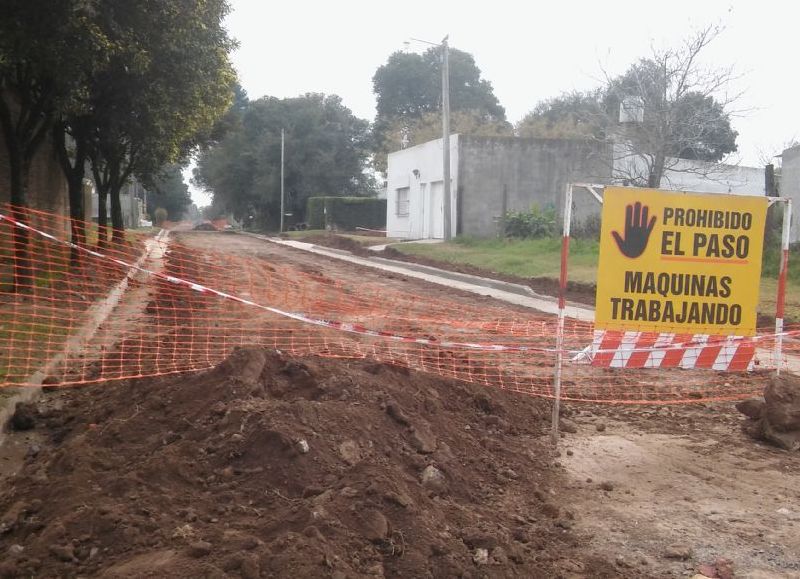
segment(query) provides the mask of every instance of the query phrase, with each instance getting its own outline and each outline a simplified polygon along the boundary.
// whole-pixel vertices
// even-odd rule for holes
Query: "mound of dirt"
[[[193,227],[193,231],[210,231],[214,232],[218,231],[218,228],[214,226],[211,222],[202,222]]]
[[[606,563],[573,559],[573,554],[584,541],[570,532],[575,514],[557,504],[555,489],[562,483],[550,460],[546,433],[548,405],[541,401],[447,380],[365,360],[297,359],[264,349],[239,349],[215,369],[194,375],[100,385],[48,394],[40,405],[37,425],[50,439],[0,493],[0,577],[56,576],[159,577],[409,577],[556,576],[600,570]]]
[[[800,450],[800,376],[785,373],[780,376],[773,376],[765,389],[763,400],[758,399],[746,400],[736,405],[737,409],[752,420],[745,424],[745,431],[754,438],[764,440],[787,450]]]

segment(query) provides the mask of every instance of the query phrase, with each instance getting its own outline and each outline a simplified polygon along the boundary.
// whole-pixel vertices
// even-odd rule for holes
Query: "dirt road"
[[[567,429],[556,457],[546,443],[547,404],[498,390],[505,375],[480,375],[489,387],[485,401],[473,386],[448,398],[447,383],[436,380],[434,389],[423,374],[388,378],[391,366],[353,368],[335,361],[308,370],[316,379],[307,385],[302,369],[282,360],[254,384],[243,389],[240,375],[116,383],[90,407],[87,402],[104,388],[61,393],[70,412],[63,414],[44,408],[45,424],[36,444],[45,447],[29,457],[1,507],[55,499],[46,474],[75,477],[74,501],[83,506],[91,493],[103,491],[102,517],[135,517],[135,528],[161,528],[151,541],[130,533],[133,551],[101,550],[104,561],[135,576],[158,554],[179,565],[190,565],[180,546],[207,533],[214,548],[228,553],[225,536],[213,525],[247,523],[247,532],[271,541],[273,555],[286,548],[288,531],[318,545],[317,534],[340,545],[359,544],[361,563],[347,559],[348,568],[370,575],[364,558],[386,576],[439,576],[528,576],[535,569],[552,571],[563,577],[690,577],[704,564],[726,558],[739,578],[800,577],[800,457],[756,444],[740,432],[741,419],[729,404],[669,406],[608,406],[565,404]],[[330,316],[421,336],[492,336],[500,344],[511,331],[516,341],[527,339],[523,331],[551,320],[540,314],[445,288],[380,273],[242,236],[207,233],[177,234],[178,242],[196,254],[212,249],[234,263],[255,263],[262,269],[247,269],[250,291],[269,291],[276,305],[289,307],[299,294],[305,296],[309,314]],[[437,523],[426,518],[425,540],[438,523],[445,547],[407,546],[413,558],[396,560],[398,544],[412,536],[416,517],[391,519],[407,507],[376,502],[371,473],[412,485],[426,465],[442,467],[461,482],[458,497],[446,500],[410,491],[423,514],[435,507],[444,519]],[[282,443],[302,434],[314,448],[324,448],[329,471],[304,471],[308,488],[280,487],[280,493],[247,505],[248,492],[275,481],[262,479],[257,449],[265,443],[256,425],[294,429],[275,439]],[[306,532],[318,496],[339,497],[330,509],[339,518],[329,529],[347,527],[347,494],[355,492],[392,521],[402,533],[362,545],[360,535],[329,533],[323,522]],[[422,422],[419,431],[434,430],[438,443],[435,450],[421,452],[413,427],[403,426],[395,448],[384,434],[387,399],[375,389],[389,387],[392,394]],[[296,325],[243,310],[239,321],[245,338]],[[277,395],[262,381],[285,371],[302,383],[302,396]],[[112,480],[123,463],[132,483],[124,488],[79,489],[88,480]],[[259,532],[259,517],[280,505],[296,523],[288,530],[276,522]],[[112,452],[118,440],[147,455],[146,472],[136,467],[135,453],[118,457]],[[161,459],[178,460],[171,442],[179,434],[186,439],[174,474],[160,472]],[[162,387],[171,393],[169,399],[193,405],[162,417],[170,402],[151,399]],[[185,513],[196,484],[210,513]],[[253,454],[246,468],[225,463],[242,444]],[[61,535],[50,535],[46,544],[30,547],[59,558]],[[221,383],[237,390],[195,405],[194,400]],[[78,564],[78,547],[91,554],[89,538],[75,547],[76,555],[58,563],[59,574]],[[175,508],[163,502],[174,482],[187,494]],[[216,486],[223,484],[232,508],[215,510]],[[98,443],[102,457],[86,450],[71,458],[67,450],[85,448],[87,441]],[[275,571],[276,559],[265,554],[259,564],[264,576]],[[228,574],[245,576],[253,566],[237,559]],[[325,577],[346,565],[325,554]],[[340,430],[325,408],[336,408],[348,422]],[[195,466],[191,440],[203,445],[205,457]],[[192,315],[213,317],[232,308],[198,310]],[[479,543],[489,545],[490,565],[480,562]],[[459,359],[431,362],[431,368],[458,367]],[[476,540],[467,527],[478,525],[482,534]],[[159,507],[134,508],[138,499]],[[540,370],[543,376],[551,372],[545,359]],[[286,420],[293,412],[307,423]],[[142,558],[146,548],[155,549],[150,559]],[[529,531],[517,533],[513,525],[526,526]],[[619,374],[607,374],[606,381],[621,379]],[[461,476],[465,467],[478,478]],[[51,518],[68,516],[50,509]],[[265,391],[278,402],[264,402]],[[352,480],[354,471],[370,475]],[[369,440],[386,440],[373,448]],[[170,528],[158,527],[159,516]],[[0,537],[3,549],[13,546]]]

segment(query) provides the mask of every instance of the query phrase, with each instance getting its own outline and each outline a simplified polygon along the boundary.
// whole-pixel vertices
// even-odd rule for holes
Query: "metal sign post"
[[[557,446],[559,435],[559,423],[561,388],[561,380],[563,357],[564,328],[566,296],[567,272],[572,206],[572,184],[567,184],[566,188],[563,215],[561,261],[560,281],[559,286],[558,316],[556,340],[556,353],[554,387],[554,398],[552,420],[552,430],[551,434],[553,446]]]
[[[781,201],[784,205],[782,232],[782,240],[780,264],[777,290],[776,309],[775,331],[776,337],[774,347],[774,354],[776,373],[780,375],[782,360],[782,353],[784,322],[785,296],[787,280],[790,233],[792,210],[792,203],[790,198],[771,198],[770,205]]]
[[[568,277],[568,260],[573,198],[573,187],[581,187],[587,189],[596,200],[602,205],[603,199],[595,189],[602,189],[604,185],[580,184],[567,184],[565,192],[563,215],[561,260],[559,290],[558,315],[556,342],[556,354],[554,384],[554,398],[551,429],[551,438],[553,446],[557,446],[559,437],[559,426],[563,357],[564,331],[567,283]]]

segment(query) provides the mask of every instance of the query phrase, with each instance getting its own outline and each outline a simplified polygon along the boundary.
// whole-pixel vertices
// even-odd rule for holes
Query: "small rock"
[[[473,562],[477,565],[486,565],[489,560],[489,551],[484,548],[479,548],[474,551],[473,557]]]
[[[492,562],[497,565],[506,565],[510,562],[508,556],[503,548],[499,546],[492,550],[491,554]]]
[[[606,430],[606,426],[605,423],[597,423],[595,426],[597,432],[603,432]]]
[[[600,483],[599,487],[600,489],[605,491],[609,491],[609,492],[614,490],[614,484],[608,481],[605,481]]]
[[[664,554],[665,558],[681,560],[687,560],[691,558],[693,554],[692,548],[686,545],[676,544],[677,545],[672,545],[667,548]]]
[[[26,458],[34,458],[38,456],[41,451],[41,446],[37,444],[32,444],[28,449],[26,453]]]
[[[366,509],[361,515],[361,528],[363,536],[369,541],[374,543],[378,543],[384,540],[389,534],[389,523],[382,513],[375,509]]]
[[[340,444],[338,449],[340,455],[345,462],[352,466],[358,463],[361,459],[361,455],[358,443],[352,440],[346,440]]]
[[[394,420],[398,423],[404,426],[408,426],[410,422],[408,418],[404,413],[397,403],[392,401],[386,404],[386,413]]]
[[[73,548],[71,545],[61,546],[63,545],[51,545],[48,549],[51,554],[61,561],[66,562],[71,562],[76,561]]]
[[[571,433],[573,434],[578,432],[577,426],[572,422],[567,420],[561,420],[560,425],[560,429],[562,432]]]
[[[513,480],[515,480],[519,478],[519,476],[517,472],[510,468],[503,468],[500,472],[501,475]]]
[[[205,541],[197,541],[190,544],[188,549],[188,553],[191,557],[198,558],[207,556],[211,553],[212,545]]]
[[[10,546],[8,550],[9,554],[13,556],[21,554],[24,552],[24,547],[18,544],[14,544]]]
[[[414,504],[412,499],[404,493],[397,493],[389,491],[384,494],[384,499],[389,502],[395,504],[404,508],[410,508]]]
[[[439,469],[432,465],[428,465],[421,473],[421,481],[424,486],[433,490],[439,491],[445,489],[447,484],[446,477]]]
[[[97,547],[92,547],[89,552],[89,558],[90,560],[95,558],[99,553],[99,548]]]
[[[555,522],[556,526],[563,529],[567,530],[572,528],[574,526],[574,522],[572,520],[568,519],[560,519]]]
[[[306,439],[301,439],[297,441],[297,444],[298,450],[301,454],[305,454],[309,452],[310,448],[308,443]]]
[[[630,562],[622,555],[617,555],[615,559],[615,564],[620,567],[623,568],[631,568],[635,566]]]
[[[469,527],[462,530],[461,537],[462,541],[470,548],[475,549],[483,548],[489,550],[494,549],[497,545],[497,538],[491,534],[484,531],[476,527]]]
[[[419,426],[412,427],[411,436],[411,445],[419,454],[430,454],[436,451],[437,443],[435,438],[428,428]]]
[[[235,433],[231,435],[231,440],[237,442],[243,441],[244,437],[242,434],[239,433]]]
[[[572,456],[574,455],[574,451],[573,451],[570,449],[569,448],[566,452],[567,457],[568,456]]]

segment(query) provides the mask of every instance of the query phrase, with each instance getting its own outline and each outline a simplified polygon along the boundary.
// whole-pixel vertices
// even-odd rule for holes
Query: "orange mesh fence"
[[[482,297],[421,283],[308,254],[235,233],[181,231],[148,236],[127,232],[125,240],[98,247],[97,226],[86,224],[87,242],[79,248],[69,246],[69,219],[27,209],[23,218],[31,228],[26,239],[20,238],[18,212],[0,208],[0,376],[1,386],[17,386],[44,382],[65,385],[163,375],[209,368],[223,360],[236,345],[261,345],[294,354],[349,358],[366,358],[535,396],[553,397],[556,317]],[[691,348],[693,337],[680,337],[656,349],[656,339],[633,345],[626,354],[631,368],[598,367],[597,360],[621,355],[602,346],[591,323],[566,320],[562,397],[571,400],[624,403],[668,403],[739,399],[762,391],[767,369],[776,366],[773,354],[776,337],[767,330],[751,344],[755,355],[750,371],[721,372],[713,369],[650,369],[629,361],[648,358],[657,349],[659,356],[706,356],[701,349]],[[800,354],[800,329],[793,327],[783,337],[783,364],[791,366]],[[20,268],[22,246],[31,266]]]

